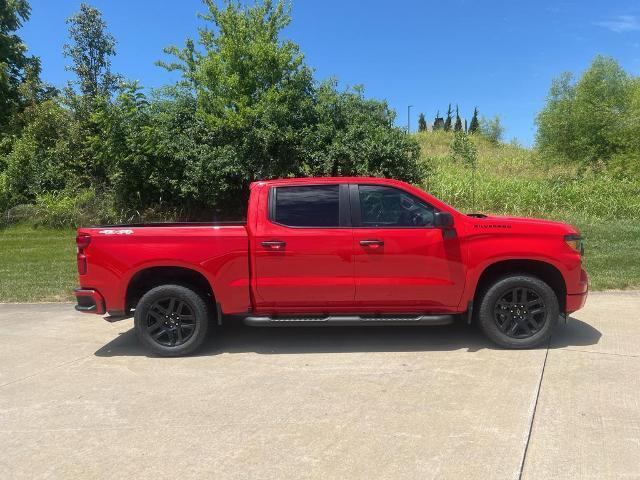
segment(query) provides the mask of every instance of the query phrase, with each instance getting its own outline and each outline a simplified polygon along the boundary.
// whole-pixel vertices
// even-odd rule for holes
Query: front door
[[[412,310],[425,312],[457,306],[461,298],[465,278],[458,238],[453,230],[444,230],[433,227],[435,209],[424,201],[398,188],[376,185],[352,185],[351,190],[354,237],[354,263],[356,298],[357,304],[370,310],[378,307],[385,311],[396,308],[400,311]]]
[[[353,234],[349,224],[349,206],[348,185],[326,184],[316,185],[271,187],[268,196],[267,219],[261,219],[254,240],[256,274],[257,307],[262,310],[312,312],[320,312],[334,310],[353,304],[355,292],[353,276]]]

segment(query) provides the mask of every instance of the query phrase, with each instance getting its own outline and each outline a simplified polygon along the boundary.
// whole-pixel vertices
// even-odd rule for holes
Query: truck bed
[[[207,280],[220,299],[220,306],[225,313],[245,312],[249,307],[249,252],[248,237],[244,222],[213,222],[209,223],[160,223],[109,225],[78,229],[78,235],[89,235],[92,239],[85,251],[88,267],[87,273],[82,277],[82,287],[95,289],[111,300],[106,305],[109,312],[119,313],[126,310],[127,286],[138,273],[149,268],[186,267],[197,271]]]

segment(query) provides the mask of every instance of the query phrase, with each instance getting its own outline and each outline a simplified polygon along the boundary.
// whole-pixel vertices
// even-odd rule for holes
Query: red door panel
[[[352,229],[292,229],[274,225],[255,238],[255,252],[257,299],[258,307],[293,307],[328,306],[354,303],[354,289],[352,253]],[[276,249],[261,244],[276,240],[287,243],[284,247]]]
[[[258,219],[256,233],[252,239],[253,245],[255,272],[256,307],[261,311],[304,312],[318,313],[342,307],[353,305],[355,293],[353,274],[353,232],[344,216],[348,203],[348,193],[346,186],[332,185],[301,187],[284,187],[273,189],[262,197],[270,205],[263,217]]]
[[[354,230],[354,247],[356,302],[365,307],[385,306],[422,307],[452,307],[457,306],[461,297],[465,278],[459,241],[454,232],[434,228],[400,229],[363,228]],[[369,246],[366,241],[381,241],[382,245]]]
[[[380,307],[385,310],[414,308],[424,312],[458,306],[464,288],[465,274],[459,240],[454,229],[434,228],[436,209],[424,199],[402,189],[387,186],[362,184],[350,186],[350,200],[354,229],[354,273],[356,289],[356,301],[360,306],[368,308]]]

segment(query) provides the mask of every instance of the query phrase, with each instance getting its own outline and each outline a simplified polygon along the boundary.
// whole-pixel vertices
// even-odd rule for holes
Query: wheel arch
[[[488,287],[498,279],[512,273],[528,274],[536,277],[548,284],[556,295],[561,313],[565,310],[566,297],[567,291],[565,279],[560,270],[552,264],[541,260],[523,259],[510,259],[496,262],[485,267],[478,279],[473,298],[474,305],[479,305],[482,296]]]
[[[161,285],[170,284],[176,284],[190,287],[206,296],[205,300],[210,302],[213,307],[216,303],[215,294],[209,281],[201,272],[187,267],[175,266],[151,266],[137,271],[130,279],[127,285],[125,296],[125,311],[129,311],[134,308],[140,298],[151,289]]]

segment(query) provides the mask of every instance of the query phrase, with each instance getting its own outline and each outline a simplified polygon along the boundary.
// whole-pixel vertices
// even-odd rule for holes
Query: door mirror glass
[[[452,214],[448,212],[436,212],[434,218],[434,226],[441,228],[451,228],[454,224],[454,220]]]

